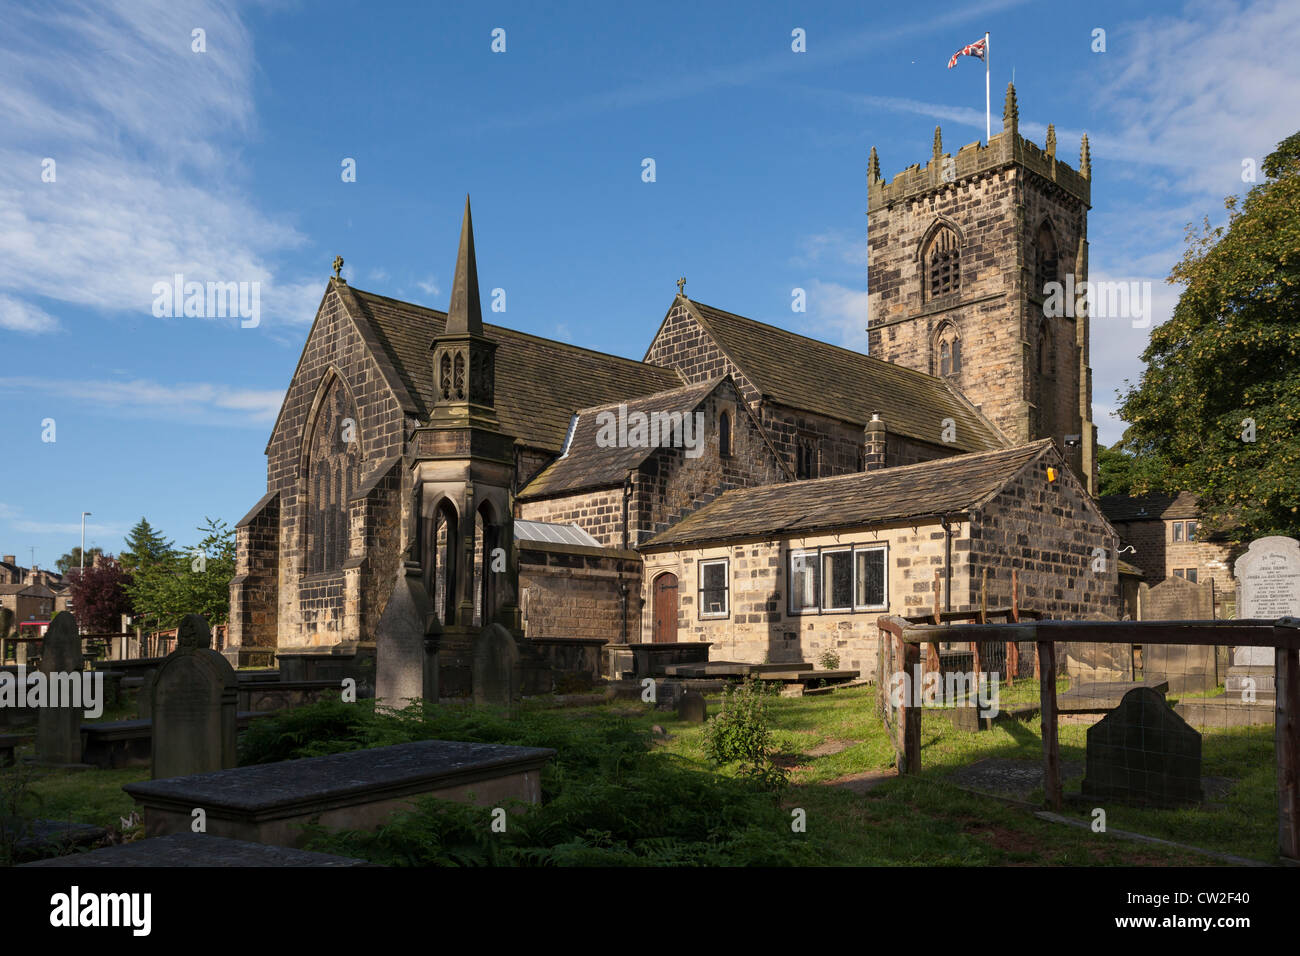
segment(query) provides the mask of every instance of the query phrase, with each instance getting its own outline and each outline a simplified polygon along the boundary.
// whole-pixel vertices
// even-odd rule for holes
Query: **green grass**
[[[774,743],[791,785],[776,795],[737,778],[735,766],[715,767],[703,756],[701,726],[628,702],[559,709],[528,706],[515,718],[462,706],[429,708],[375,716],[371,706],[324,702],[256,722],[241,740],[242,764],[433,738],[549,746],[559,752],[542,776],[544,804],[511,817],[507,836],[489,834],[482,809],[431,800],[373,833],[315,834],[314,847],[396,865],[1128,865],[1207,864],[1202,856],[1040,820],[1025,808],[961,789],[949,777],[958,768],[989,757],[1041,762],[1040,722],[999,720],[990,731],[962,732],[941,715],[923,711],[921,772],[883,781],[865,795],[826,784],[843,776],[892,768],[895,750],[875,712],[875,688],[866,686],[813,697],[768,699]],[[1203,735],[1203,773],[1238,781],[1219,804],[1184,810],[1154,810],[1107,806],[1107,826],[1266,861],[1276,860],[1276,807],[1272,728],[1242,728]],[[149,777],[147,768],[118,771],[35,770],[28,811],[41,817],[114,825],[133,808],[121,785]],[[1083,763],[1087,726],[1063,722],[1059,728],[1062,761]],[[810,757],[808,752],[832,741],[849,744],[838,753]],[[1065,814],[1090,821],[1090,807],[1067,804]],[[805,811],[806,833],[790,829],[795,810]],[[0,787],[19,770],[0,770]],[[656,723],[668,731],[667,739],[651,733]]]

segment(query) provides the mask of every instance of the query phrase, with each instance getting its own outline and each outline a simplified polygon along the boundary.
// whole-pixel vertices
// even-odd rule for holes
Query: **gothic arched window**
[[[1059,267],[1057,246],[1053,230],[1049,222],[1045,220],[1040,226],[1035,237],[1035,292],[1040,295],[1047,296],[1046,286],[1059,280]]]
[[[923,258],[923,277],[925,296],[927,300],[958,294],[960,287],[960,259],[959,242],[956,231],[944,225],[936,231],[926,246]]]
[[[349,499],[358,486],[361,458],[356,409],[346,388],[338,378],[334,377],[318,406],[309,441],[307,460],[305,518],[306,540],[304,549],[307,573],[340,571],[348,554],[350,534],[348,518]]]
[[[934,364],[935,372],[944,377],[950,377],[959,375],[962,367],[961,341],[954,326],[946,322],[941,328],[935,339],[935,353],[937,358]]]

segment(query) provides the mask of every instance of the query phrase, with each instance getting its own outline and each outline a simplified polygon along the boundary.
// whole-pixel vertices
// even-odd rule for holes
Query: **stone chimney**
[[[3,555],[3,563],[5,563],[16,566],[16,555]]]
[[[885,424],[881,419],[879,412],[873,412],[871,420],[864,428],[864,471],[869,472],[881,469],[886,467],[886,439],[887,433]]]

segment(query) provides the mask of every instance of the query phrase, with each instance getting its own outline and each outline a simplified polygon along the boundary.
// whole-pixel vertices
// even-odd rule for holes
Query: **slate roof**
[[[601,412],[610,411],[618,416],[620,401],[578,411],[566,454],[554,461],[519,493],[520,500],[621,484],[628,473],[654,454],[666,439],[662,436],[658,446],[601,446],[598,442]],[[636,411],[650,416],[657,413],[685,415],[691,414],[719,384],[719,380],[656,393],[624,402],[629,417]],[[698,440],[693,431],[692,440]]]
[[[524,445],[558,453],[563,445],[573,413],[578,409],[634,398],[682,386],[682,377],[674,370],[598,352],[485,323],[484,334],[499,345],[496,355],[496,412],[503,429]],[[340,284],[346,302],[357,307],[349,310],[374,336],[399,381],[399,398],[404,398],[406,410],[425,420],[435,402],[430,349],[435,337],[445,329],[447,314]]]
[[[939,445],[943,419],[952,417],[956,426],[955,447],[963,451],[982,451],[1008,447],[1002,435],[956,389],[940,378],[781,329],[692,300],[684,300],[694,315],[761,394],[782,404],[864,426],[878,410],[889,431]]]
[[[0,594],[29,594],[38,597],[54,597],[55,593],[44,585],[27,583],[29,584],[10,584],[0,585]]]
[[[1112,495],[1099,497],[1098,502],[1104,514],[1112,523],[1123,522],[1186,519],[1196,519],[1200,514],[1195,494],[1184,491],[1177,495],[1154,493],[1140,496]]]
[[[927,515],[964,512],[979,505],[997,493],[1020,469],[1052,448],[1052,439],[1043,439],[1027,445],[990,452],[974,453],[870,472],[730,491],[640,546],[639,550],[752,537],[808,534],[835,529],[863,527]]]

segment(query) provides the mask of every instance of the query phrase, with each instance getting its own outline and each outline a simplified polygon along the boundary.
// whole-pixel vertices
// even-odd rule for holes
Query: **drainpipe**
[[[952,593],[951,589],[952,571],[952,528],[949,516],[945,513],[941,518],[941,524],[945,533],[945,611],[952,611]]]
[[[622,538],[622,548],[625,552],[629,547],[629,505],[632,492],[632,474],[630,470],[625,478],[623,489],[622,516],[623,521]],[[622,644],[628,644],[628,588],[620,568],[618,576],[620,592],[621,610]]]

